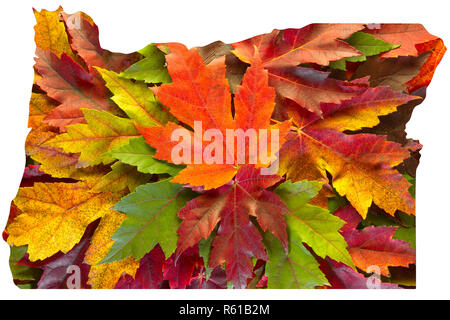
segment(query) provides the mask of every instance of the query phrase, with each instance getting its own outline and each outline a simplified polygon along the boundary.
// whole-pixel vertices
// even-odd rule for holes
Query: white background
[[[42,1],[3,1],[1,7],[0,26],[0,93],[0,151],[0,230],[5,226],[9,212],[9,204],[16,194],[25,163],[24,142],[27,134],[28,106],[33,78],[34,36],[33,26],[35,22],[31,8],[54,10],[61,4],[67,12],[72,13],[81,10],[90,15],[99,27],[101,46],[112,51],[129,52],[137,50],[152,42],[181,42],[190,47],[207,44],[219,40],[229,43],[270,31],[274,28],[301,27],[313,22],[387,22],[422,23],[429,32],[442,38],[450,48],[449,2],[430,0],[386,1],[338,0],[294,1],[272,0],[246,1],[242,0],[176,1],[163,0],[89,1]],[[450,236],[450,153],[449,149],[450,111],[449,99],[450,87],[446,76],[450,75],[450,52],[447,52],[428,89],[426,99],[415,111],[407,129],[410,138],[419,138],[424,147],[417,177],[417,223],[418,281],[416,290],[239,290],[207,290],[203,291],[167,290],[138,290],[132,293],[125,290],[19,290],[13,285],[8,265],[9,249],[5,242],[0,241],[0,298],[37,299],[85,298],[94,299],[100,298],[187,299],[256,299],[260,298],[287,299],[353,298],[364,299],[418,298],[450,298],[450,279],[448,273],[450,262],[449,240]]]

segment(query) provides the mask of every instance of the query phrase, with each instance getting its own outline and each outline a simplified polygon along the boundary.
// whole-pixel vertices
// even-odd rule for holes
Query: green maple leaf
[[[96,68],[106,83],[107,88],[113,93],[112,100],[132,119],[139,125],[151,127],[152,126],[162,126],[167,123],[168,119],[173,120],[173,117],[167,112],[162,109],[160,104],[150,89],[143,82],[134,82],[130,80],[122,78],[115,72],[100,68]]]
[[[345,41],[363,54],[364,55],[359,56],[346,58],[336,61],[330,62],[330,67],[336,69],[346,71],[346,61],[353,62],[361,62],[366,61],[366,57],[375,55],[400,47],[398,45],[391,44],[381,40],[377,39],[370,34],[362,32],[356,32]]]
[[[144,58],[131,66],[120,74],[121,77],[129,79],[142,80],[147,83],[168,83],[172,81],[168,73],[165,60],[165,56],[163,52],[154,44],[150,44],[144,48],[138,51],[138,52],[144,56]]]
[[[319,268],[319,264],[311,253],[306,249],[302,243],[302,239],[294,232],[289,232],[289,254],[286,253],[280,241],[269,233],[265,234],[264,242],[268,253],[269,259],[266,265],[266,274],[268,278],[267,285],[269,289],[309,289],[324,285],[329,285],[325,276]]]
[[[278,187],[275,191],[290,210],[289,214],[284,215],[288,225],[288,229],[291,235],[296,239],[309,245],[317,255],[323,258],[327,256],[354,268],[354,265],[351,257],[347,250],[347,243],[339,232],[340,228],[346,223],[326,210],[307,203],[314,197],[322,187],[322,183],[318,182],[302,181],[294,183],[287,181]]]
[[[156,151],[146,143],[143,137],[133,138],[129,140],[129,144],[124,145],[108,153],[110,157],[117,159],[126,164],[137,166],[137,170],[142,173],[159,174],[167,173],[173,176],[177,174],[185,166],[179,166],[160,160],[152,158]]]
[[[135,192],[128,195],[121,199],[121,201],[112,208],[127,215],[120,227],[111,238],[115,241],[108,254],[100,263],[109,263],[115,261],[120,261],[128,257],[132,256],[138,260],[151,250],[159,243],[166,257],[170,257],[175,250],[178,236],[177,231],[180,222],[177,216],[178,211],[190,200],[194,198],[195,194],[191,190],[183,188],[180,184],[171,183],[168,179],[154,183],[146,184],[138,187]]]

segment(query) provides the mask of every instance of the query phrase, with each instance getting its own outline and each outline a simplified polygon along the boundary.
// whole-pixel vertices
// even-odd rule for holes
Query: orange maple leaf
[[[416,46],[417,50],[421,53],[432,51],[431,55],[428,58],[421,68],[419,74],[412,79],[405,83],[409,93],[413,92],[421,88],[429,85],[436,69],[443,57],[447,49],[446,48],[441,38],[417,45]]]
[[[235,48],[232,52],[241,60],[252,65],[259,62],[269,73],[269,84],[276,89],[277,93],[282,97],[292,99],[305,108],[320,115],[321,114],[320,103],[325,102],[336,103],[353,97],[356,93],[350,88],[345,86],[339,81],[328,77],[328,73],[316,71],[310,68],[303,68],[298,66],[305,63],[314,63],[326,66],[332,61],[348,57],[359,56],[363,54],[340,39],[345,39],[355,32],[363,29],[363,24],[312,24],[300,29],[275,30],[268,34],[260,35],[231,45]]]
[[[365,30],[365,32],[372,34],[375,38],[397,45],[401,46],[397,48],[386,52],[381,55],[382,58],[396,58],[400,56],[418,56],[419,53],[416,47],[416,45],[436,39],[437,37],[430,34],[426,30],[421,24],[381,24],[380,28],[377,28]]]
[[[376,88],[367,88],[363,93],[348,101],[338,104],[322,104],[323,118],[300,107],[292,101],[286,103],[288,116],[292,117],[296,132],[290,132],[287,139],[280,152],[280,173],[287,173],[287,178],[293,181],[327,179],[327,172],[331,173],[333,185],[339,194],[346,197],[364,219],[372,202],[393,216],[398,209],[408,214],[415,214],[415,203],[408,191],[410,184],[393,168],[411,156],[408,148],[387,140],[385,136],[369,134],[344,134],[346,130],[354,131],[366,127],[372,127],[380,123],[379,116],[390,114],[403,104],[418,98],[393,91],[387,87]]]
[[[232,102],[228,82],[225,76],[225,57],[218,58],[208,65],[204,63],[196,48],[189,50],[182,44],[167,44],[170,53],[166,57],[168,65],[168,69],[173,82],[154,89],[154,92],[161,102],[170,108],[170,112],[180,121],[191,128],[196,128],[196,122],[201,123],[200,135],[187,130],[190,140],[194,141],[193,145],[200,144],[204,133],[209,129],[218,130],[223,137],[227,136],[227,130],[243,130],[252,129],[256,130],[267,129],[267,148],[270,152],[267,157],[273,160],[278,149],[272,150],[271,132],[275,129],[279,130],[279,145],[282,145],[291,123],[287,121],[279,124],[271,125],[270,120],[275,103],[275,94],[274,89],[268,86],[268,75],[261,65],[256,65],[248,68],[241,85],[237,86],[234,99],[234,108],[235,116],[233,117]],[[173,179],[173,182],[188,184],[192,186],[203,186],[207,189],[219,187],[230,181],[236,173],[242,161],[239,161],[238,147],[230,151],[223,138],[223,155],[218,155],[211,151],[208,146],[202,146],[197,150],[194,145],[190,150],[193,161]],[[172,149],[178,145],[178,141],[171,141],[172,134],[175,130],[184,128],[181,125],[169,122],[166,126],[149,128],[138,126],[140,133],[145,137],[148,144],[157,149],[155,158],[172,162]],[[246,140],[244,148],[246,157],[245,163],[251,159],[249,155],[251,142]],[[202,164],[196,160],[200,152],[204,159]],[[258,158],[257,166],[268,166]]]
[[[411,264],[416,263],[416,251],[410,248],[408,242],[400,240],[393,239],[394,234],[397,227],[387,226],[371,226],[361,229],[356,229],[361,219],[358,213],[353,207],[349,205],[336,211],[335,215],[347,222],[346,225],[341,228],[341,232],[348,244],[348,249],[353,261],[358,268],[366,272],[373,272],[373,267],[379,267],[381,275],[389,277],[390,275],[388,266],[396,266],[407,267]]]

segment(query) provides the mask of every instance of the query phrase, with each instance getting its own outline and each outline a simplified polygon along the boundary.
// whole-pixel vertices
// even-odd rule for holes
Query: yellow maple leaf
[[[71,49],[64,24],[59,18],[60,12],[63,12],[61,7],[54,11],[43,10],[39,11],[34,11],[35,18],[37,23],[34,28],[35,30],[35,41],[37,46],[44,50],[49,50],[56,54],[59,58],[63,52],[64,53],[76,60],[76,56]]]
[[[28,245],[29,258],[31,261],[42,260],[51,256],[60,251],[66,253],[74,247],[80,240],[89,224],[109,212],[111,207],[124,195],[120,193],[101,193],[97,194],[90,192],[91,186],[85,182],[76,183],[36,183],[31,187],[20,187],[14,202],[21,212],[7,228],[8,238],[8,243],[17,246]]]
[[[44,146],[45,143],[58,135],[50,130],[49,126],[42,125],[37,128],[31,130],[27,137],[25,145],[26,153],[32,159],[40,164],[40,170],[56,178],[69,178],[86,181],[93,180],[98,181],[104,173],[104,170],[95,167],[85,168],[77,168],[79,154],[64,153],[63,149]]]
[[[114,242],[111,237],[120,226],[125,218],[125,215],[114,211],[109,211],[102,219],[92,238],[90,247],[88,249],[85,256],[85,261],[91,265],[88,282],[94,289],[113,289],[122,274],[126,273],[134,277],[140,263],[132,257],[127,258],[121,261],[112,262],[98,265],[98,264],[108,253]]]
[[[294,103],[287,103],[287,114],[292,118],[295,132],[291,132],[287,141],[280,152],[280,175],[284,174],[293,181],[307,180],[327,180],[327,172],[331,174],[334,187],[341,196],[345,196],[362,217],[366,217],[369,208],[373,202],[392,216],[398,210],[410,214],[415,214],[415,203],[408,190],[410,185],[395,168],[411,155],[409,148],[387,140],[385,136],[370,134],[346,134],[344,131],[376,126],[380,122],[379,117],[396,111],[398,107],[418,98],[393,91],[387,87],[368,88],[361,94],[352,99],[339,104],[330,104],[323,106],[323,113],[322,117],[304,110]]]
[[[77,167],[85,167],[99,164],[103,162],[103,164],[109,164],[115,160],[105,153],[128,143],[129,139],[140,136],[131,120],[115,116],[108,112],[91,109],[81,109],[88,124],[76,124],[67,126],[67,133],[61,134],[43,144],[45,147],[55,147],[60,148],[69,153],[80,153],[77,165]]]
[[[151,127],[152,126],[163,126],[169,119],[175,122],[175,119],[167,112],[162,109],[160,104],[150,89],[143,82],[134,82],[128,79],[121,78],[118,73],[97,67],[95,69],[98,71],[105,82],[107,87],[113,94],[112,100],[132,119],[139,125]]]

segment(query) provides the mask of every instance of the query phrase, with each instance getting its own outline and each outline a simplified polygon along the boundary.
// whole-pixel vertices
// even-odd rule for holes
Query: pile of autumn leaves
[[[32,129],[26,141],[27,167],[17,196],[14,200],[4,238],[11,246],[10,265],[15,283],[22,288],[267,288],[394,288],[415,286],[415,223],[414,178],[421,146],[418,142],[406,139],[404,128],[415,106],[421,102],[436,67],[445,51],[442,40],[430,34],[420,25],[313,24],[300,29],[278,30],[230,45],[217,42],[205,47],[189,49],[179,43],[151,44],[136,53],[124,54],[110,52],[100,48],[97,25],[84,13],[71,15],[60,10],[37,12],[35,80],[30,105],[29,125]],[[279,172],[275,175],[261,175],[259,165],[201,164],[177,165],[170,163],[172,146],[171,133],[178,128],[194,128],[194,121],[202,121],[203,129],[280,129]],[[374,272],[381,274],[381,281],[367,277]]]

